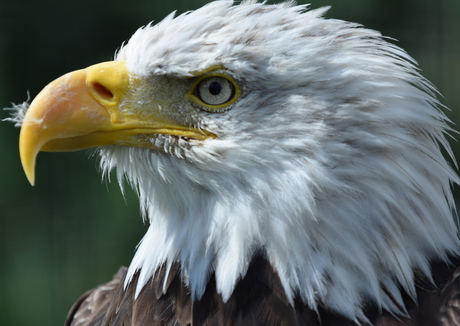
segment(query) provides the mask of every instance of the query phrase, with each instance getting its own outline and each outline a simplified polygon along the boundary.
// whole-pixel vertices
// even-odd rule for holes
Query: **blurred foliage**
[[[0,122],[1,158],[0,209],[0,325],[61,325],[70,307],[80,294],[100,283],[108,281],[121,265],[128,265],[136,246],[146,229],[139,216],[137,197],[129,189],[123,198],[116,184],[102,181],[97,168],[97,160],[86,152],[66,153],[41,153],[38,162],[36,187],[30,187],[21,169],[17,147],[19,130],[9,123]],[[115,50],[139,27],[153,20],[157,21],[175,9],[179,13],[199,7],[208,1],[103,0],[62,1],[58,0],[18,0],[14,1],[1,0],[0,5],[0,107],[10,107],[12,103],[20,103],[28,98],[27,91],[33,97],[49,82],[66,72],[111,59]],[[311,7],[333,6],[326,16],[357,22],[393,38],[419,62],[423,74],[436,85],[444,96],[443,102],[454,111],[448,113],[454,122],[460,120],[460,0],[311,0]],[[1,120],[9,115],[3,110],[0,114]],[[454,143],[454,149],[457,153],[460,148]]]

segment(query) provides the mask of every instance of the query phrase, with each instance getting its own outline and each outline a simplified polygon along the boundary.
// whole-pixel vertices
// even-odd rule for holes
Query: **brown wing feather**
[[[457,268],[448,283],[443,290],[441,294],[440,320],[442,326],[456,326],[460,325],[460,268]]]
[[[126,267],[121,267],[117,273],[111,281],[96,288],[88,291],[81,296],[74,304],[71,308],[64,326],[93,326],[100,325],[106,314],[108,308],[113,299],[114,292],[119,286],[122,279],[124,279],[127,269]]]
[[[180,264],[174,264],[170,271],[166,285],[166,292],[163,291],[165,268],[161,267],[135,300],[134,298],[138,274],[125,290],[123,286],[127,268],[121,268],[113,280],[86,293],[73,305],[66,322],[66,326],[154,326],[158,325],[167,326],[171,325],[180,326],[192,325],[215,326],[245,325],[252,326],[267,326],[271,325],[286,326],[304,325],[313,326],[356,326],[355,323],[322,307],[316,313],[303,304],[300,299],[296,299],[293,308],[289,303],[277,274],[262,256],[255,256],[244,278],[240,280],[229,300],[225,304],[216,290],[215,277],[212,275],[202,298],[192,304],[192,300],[186,284],[181,280]],[[405,302],[408,312],[408,317],[396,317],[375,307],[368,307],[367,314],[370,325],[381,326],[449,326],[460,325],[460,267],[447,282],[452,272],[452,267],[443,263],[432,265],[436,283],[441,289],[447,283],[442,293],[428,283],[420,283],[417,294],[418,302],[414,302],[406,295]]]
[[[135,301],[135,286],[137,282],[137,274],[130,285],[124,290],[124,282],[127,270],[126,268],[121,269],[114,279],[105,285],[100,286],[84,294],[72,308],[68,316],[66,326],[113,326],[117,325],[150,326],[160,325],[164,326],[173,325],[190,325],[190,313],[185,315],[178,313],[177,308],[187,305],[190,312],[191,303],[188,292],[181,295],[178,291],[184,287],[178,274],[179,267],[177,263],[170,271],[170,280],[167,291],[163,294],[161,288],[166,270],[162,267],[144,288]]]

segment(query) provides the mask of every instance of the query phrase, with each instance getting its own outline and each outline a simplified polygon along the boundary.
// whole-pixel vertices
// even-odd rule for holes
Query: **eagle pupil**
[[[221,92],[222,88],[222,85],[219,83],[215,81],[214,80],[211,84],[210,82],[209,89],[208,87],[210,93],[213,95],[217,95]]]

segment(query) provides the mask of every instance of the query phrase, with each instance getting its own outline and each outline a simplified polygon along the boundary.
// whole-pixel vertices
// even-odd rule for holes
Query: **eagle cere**
[[[20,153],[25,172],[33,184],[36,157],[39,151],[68,151],[97,147],[105,175],[115,170],[120,184],[127,180],[138,193],[144,218],[151,224],[127,270],[121,270],[97,309],[90,305],[102,288],[89,292],[72,308],[67,325],[145,325],[238,324],[251,325],[290,324],[328,325],[328,320],[342,320],[344,324],[377,324],[379,318],[388,322],[418,320],[424,291],[430,293],[447,284],[448,278],[436,283],[433,266],[440,262],[452,275],[459,246],[451,184],[460,181],[440,150],[452,154],[445,137],[450,130],[433,86],[420,75],[411,56],[385,40],[379,33],[345,21],[322,18],[327,8],[312,10],[290,2],[274,5],[247,1],[235,6],[232,1],[213,1],[202,8],[140,28],[116,54],[115,61],[98,64],[66,75],[49,84],[26,109],[24,105],[13,120],[21,120]],[[433,317],[450,325],[442,311],[450,311],[439,303]],[[209,300],[219,309],[204,307]],[[255,288],[243,289],[246,282]]]

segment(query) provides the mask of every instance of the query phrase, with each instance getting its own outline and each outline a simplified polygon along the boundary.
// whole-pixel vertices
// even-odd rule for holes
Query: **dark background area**
[[[62,325],[72,303],[85,291],[110,279],[120,266],[129,264],[136,246],[146,229],[139,216],[137,197],[129,190],[124,198],[115,182],[109,183],[101,180],[97,159],[91,156],[89,151],[70,153],[41,153],[37,162],[36,187],[31,187],[24,176],[19,159],[18,148],[19,130],[10,123],[0,121],[0,166],[0,325]],[[0,1],[0,108],[25,101],[29,92],[32,98],[49,82],[67,72],[112,59],[115,50],[139,27],[153,20],[157,22],[175,9],[179,13],[200,7],[206,0],[194,1],[116,0],[106,1],[84,0],[74,1],[42,0]],[[453,110],[446,113],[456,124],[460,124],[460,0],[311,0],[311,8],[332,5],[327,17],[358,22],[393,38],[419,62],[423,75],[433,82],[444,96],[442,102]],[[460,146],[453,141],[454,150],[459,154]],[[1,111],[0,118],[5,119],[9,112]]]

